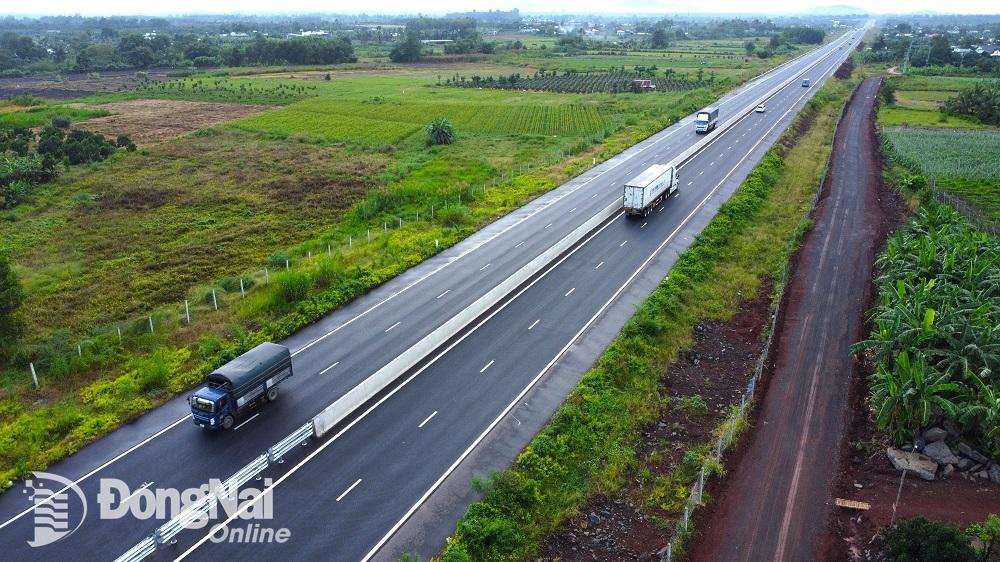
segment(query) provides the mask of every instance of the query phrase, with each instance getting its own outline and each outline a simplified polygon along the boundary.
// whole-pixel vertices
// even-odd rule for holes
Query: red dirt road
[[[850,381],[856,365],[847,348],[863,336],[865,309],[869,300],[874,256],[884,237],[880,193],[878,147],[871,118],[880,78],[865,79],[853,96],[838,127],[830,167],[814,218],[814,227],[806,237],[787,288],[783,317],[779,323],[771,369],[758,415],[741,457],[724,480],[714,503],[696,525],[698,532],[688,551],[694,561],[754,561],[797,562],[818,559],[832,506],[832,495],[840,449],[847,430]]]

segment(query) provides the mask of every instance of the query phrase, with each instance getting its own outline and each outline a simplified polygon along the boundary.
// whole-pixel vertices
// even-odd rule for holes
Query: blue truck
[[[215,370],[206,377],[206,385],[189,397],[193,422],[206,429],[230,429],[240,415],[267,402],[276,400],[278,396],[277,384],[293,375],[290,350],[282,345],[267,342],[259,345]]]

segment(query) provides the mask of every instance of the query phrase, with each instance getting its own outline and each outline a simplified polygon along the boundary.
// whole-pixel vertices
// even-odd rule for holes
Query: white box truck
[[[659,204],[668,196],[678,190],[678,179],[675,166],[668,164],[655,164],[647,169],[625,184],[623,202],[626,213],[630,215],[638,215],[645,216],[649,214],[653,208]]]
[[[719,115],[719,109],[716,105],[712,107],[709,107],[697,112],[695,122],[696,128],[696,132],[702,133],[702,132],[706,133],[716,128]]]

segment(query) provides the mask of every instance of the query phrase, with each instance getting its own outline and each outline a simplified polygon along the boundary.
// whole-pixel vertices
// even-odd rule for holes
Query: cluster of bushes
[[[1000,80],[988,82],[980,82],[958,92],[957,95],[946,100],[943,107],[943,112],[957,116],[971,116],[986,124],[1000,126]]]
[[[985,522],[972,524],[964,531],[947,524],[918,517],[901,522],[884,533],[886,557],[890,562],[986,562],[995,548],[1000,550],[1000,517],[991,513]],[[974,547],[970,539],[978,539],[980,547]]]
[[[135,151],[136,147],[126,135],[119,135],[117,139],[113,141],[99,134],[78,129],[67,131],[58,126],[47,126],[41,132],[36,150],[43,158],[72,165],[103,161],[115,153],[118,148],[122,148],[128,151]]]
[[[868,350],[877,368],[870,381],[872,393],[870,400],[878,425],[889,431],[898,444],[915,438],[923,428],[943,420],[953,424],[995,456],[1000,456],[1000,272],[1000,241],[976,230],[966,219],[948,206],[930,204],[922,208],[911,223],[889,239],[885,251],[877,258],[879,303],[871,312],[873,328],[870,338],[855,345],[856,350]]]
[[[8,209],[17,205],[30,191],[32,186],[52,180],[57,176],[60,164],[74,165],[102,161],[108,158],[120,148],[133,152],[137,148],[126,135],[119,135],[115,142],[99,134],[81,130],[68,130],[71,121],[66,117],[54,116],[51,124],[41,131],[36,145],[34,131],[24,127],[0,128],[0,209]],[[34,151],[30,150],[34,143]]]

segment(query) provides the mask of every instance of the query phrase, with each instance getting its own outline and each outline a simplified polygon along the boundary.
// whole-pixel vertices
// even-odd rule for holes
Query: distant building
[[[420,42],[428,45],[441,44],[446,44],[454,41],[450,39],[425,39]]]
[[[325,37],[330,35],[328,31],[319,30],[307,31],[301,30],[297,33],[288,33],[287,37],[291,38],[298,37]]]
[[[656,89],[656,86],[651,79],[633,79],[633,89],[639,91],[651,91]]]

